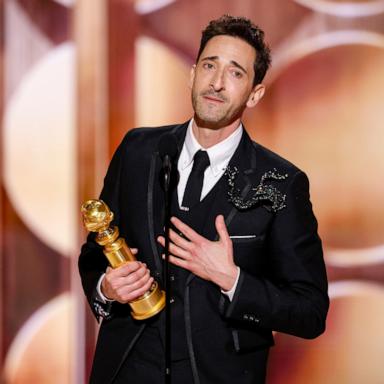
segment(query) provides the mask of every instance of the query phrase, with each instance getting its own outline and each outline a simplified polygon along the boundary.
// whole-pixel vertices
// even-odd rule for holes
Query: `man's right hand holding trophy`
[[[127,303],[131,306],[132,312],[132,317],[137,320],[143,320],[152,317],[161,311],[165,305],[165,293],[159,289],[158,283],[154,280],[145,264],[137,261],[134,255],[137,254],[137,249],[130,249],[126,244],[124,239],[119,236],[119,232],[117,227],[110,227],[110,224],[113,219],[113,214],[102,200],[88,200],[82,205],[81,210],[84,225],[88,231],[97,232],[96,241],[99,245],[103,246],[103,251],[111,266],[107,268],[105,276],[101,283],[101,289],[104,296],[108,299],[117,301],[121,303]]]

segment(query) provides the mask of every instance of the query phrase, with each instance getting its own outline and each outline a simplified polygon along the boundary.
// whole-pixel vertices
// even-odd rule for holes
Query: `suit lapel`
[[[256,157],[252,142],[245,130],[244,130],[242,138],[237,148],[228,165],[232,170],[235,166],[239,171],[237,184],[241,191],[241,196],[246,196],[250,190],[252,185],[249,177],[255,172],[256,164]],[[217,239],[217,235],[214,223],[216,217],[220,214],[224,216],[227,227],[228,227],[238,211],[228,200],[228,195],[229,187],[227,177],[224,173],[214,188],[218,190],[214,191],[215,195],[214,204],[213,204],[204,227],[203,236],[212,239]]]
[[[152,252],[157,271],[162,271],[162,262],[158,244],[156,240],[158,235],[163,234],[164,218],[164,192],[161,186],[161,174],[162,164],[156,145],[156,149],[152,154],[149,173],[147,197],[147,209],[150,239]],[[182,147],[189,122],[174,126],[170,131],[176,136],[178,143],[178,153],[180,153]]]

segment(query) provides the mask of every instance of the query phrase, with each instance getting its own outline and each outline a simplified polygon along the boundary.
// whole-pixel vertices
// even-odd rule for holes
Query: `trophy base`
[[[141,297],[129,303],[132,309],[131,313],[132,317],[136,320],[143,320],[151,317],[159,313],[166,305],[166,301],[165,292],[160,289],[157,282],[153,282],[151,289]]]

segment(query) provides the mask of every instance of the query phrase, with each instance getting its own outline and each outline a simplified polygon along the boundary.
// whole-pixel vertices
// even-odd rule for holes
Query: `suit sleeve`
[[[329,304],[327,292],[327,279],[323,257],[321,241],[317,233],[317,222],[313,213],[309,197],[309,184],[306,175],[299,170],[291,179],[286,191],[286,207],[276,213],[267,235],[266,254],[268,267],[265,274],[252,274],[242,269],[232,302],[226,301],[222,308],[226,319],[260,330],[268,329],[286,333],[305,338],[313,338],[325,331],[325,322]]]
[[[102,247],[95,242],[95,233],[90,233],[82,247],[78,261],[78,265],[83,289],[93,312],[97,319],[111,317],[111,302],[106,303],[99,299],[96,288],[99,279],[106,269],[109,264],[103,253]],[[114,214],[114,219],[112,225],[118,225],[119,219],[119,189],[125,146],[125,139],[117,149],[111,161],[106,175],[104,179],[104,185],[100,197],[109,207]]]

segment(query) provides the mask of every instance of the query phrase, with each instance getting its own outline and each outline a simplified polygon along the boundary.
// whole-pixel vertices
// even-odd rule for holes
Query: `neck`
[[[192,129],[195,137],[198,142],[202,147],[206,149],[215,145],[226,139],[228,137],[239,127],[241,120],[237,119],[229,125],[222,127],[216,127],[208,126],[199,122],[195,118],[193,122]]]

